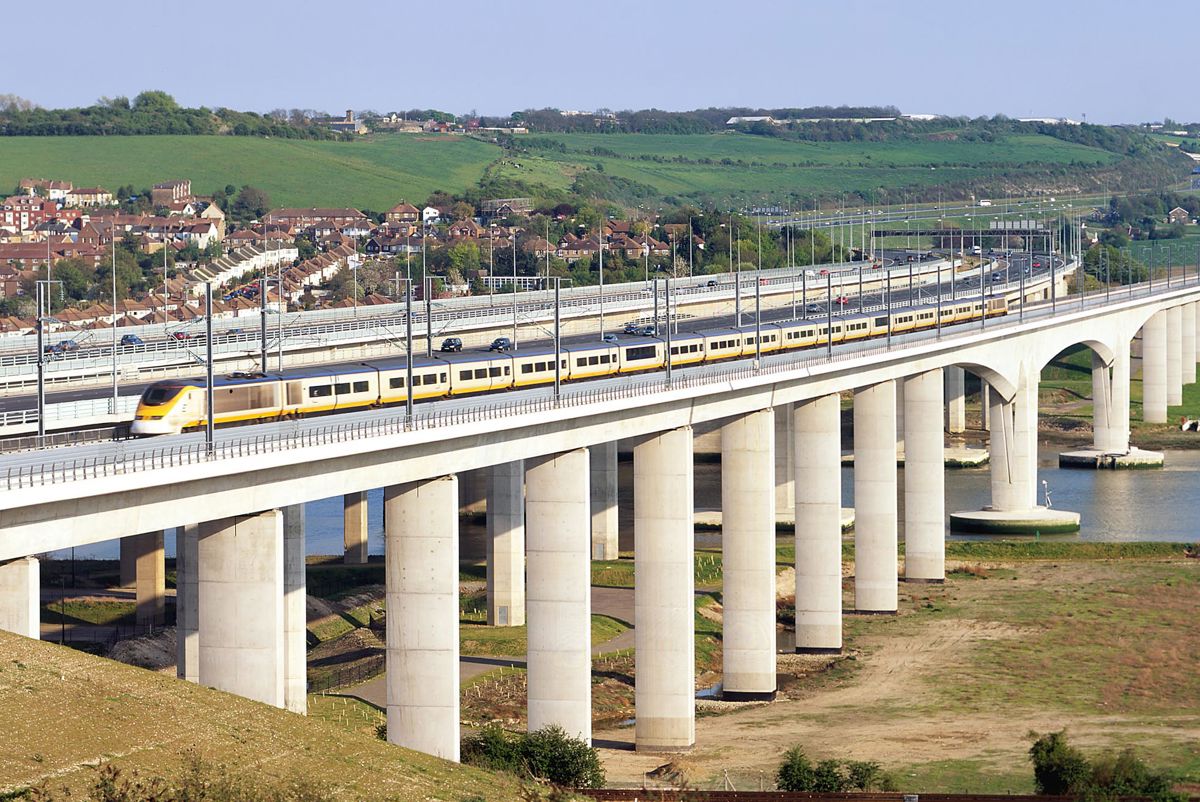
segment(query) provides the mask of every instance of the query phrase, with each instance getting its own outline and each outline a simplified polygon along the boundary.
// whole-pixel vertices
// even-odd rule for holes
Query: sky
[[[165,89],[182,104],[265,112],[277,108],[387,111],[420,108],[499,115],[523,108],[683,110],[713,106],[781,107],[892,104],[907,113],[1065,117],[1103,123],[1200,120],[1200,93],[1194,88],[1195,3],[1171,0],[1142,5],[1115,0],[913,0],[897,2],[858,0],[726,2],[707,0],[605,0],[416,1],[333,3],[304,0],[207,0],[203,3],[59,0],[47,3],[4,4],[0,43],[8,54],[0,94],[13,93],[45,107],[89,105],[101,96],[132,96],[144,89]]]

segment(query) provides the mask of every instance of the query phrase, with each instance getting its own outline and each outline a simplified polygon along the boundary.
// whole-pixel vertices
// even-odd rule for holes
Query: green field
[[[225,136],[172,136],[94,137],[0,137],[0,188],[7,191],[23,177],[49,177],[71,181],[78,186],[100,185],[113,191],[120,185],[133,184],[138,191],[164,179],[189,178],[196,193],[204,196],[228,184],[251,184],[267,190],[274,204],[294,206],[350,206],[384,211],[404,199],[420,202],[436,189],[459,193],[476,183],[487,165],[501,154],[499,147],[473,139],[444,136],[387,136],[352,142],[289,140]]]
[[[533,139],[561,144],[566,152],[540,147],[500,163],[493,175],[566,189],[582,169],[600,167],[605,175],[633,181],[662,196],[676,196],[693,200],[751,200],[762,197],[802,199],[809,195],[861,191],[866,192],[994,180],[999,177],[1017,178],[1071,165],[1101,166],[1113,163],[1117,157],[1108,152],[1039,135],[1014,136],[991,142],[939,141],[869,142],[795,142],[736,133],[709,135],[566,134],[529,136]]]
[[[225,136],[36,137],[0,138],[0,188],[14,187],[21,177],[42,176],[113,189],[129,183],[140,190],[155,182],[180,177],[191,178],[195,192],[204,195],[226,185],[252,184],[266,190],[276,206],[349,206],[383,211],[402,199],[419,202],[436,189],[460,193],[484,179],[519,179],[545,194],[568,190],[580,174],[619,181],[607,197],[633,204],[658,204],[675,199],[722,204],[770,199],[799,205],[807,197],[859,191],[898,201],[901,190],[1000,181],[1035,184],[1050,171],[1104,167],[1118,161],[1116,154],[1039,135],[1016,135],[989,142],[946,140],[882,142],[800,142],[729,132],[709,135],[537,134],[516,138],[518,148],[550,141],[565,151],[533,147],[528,152],[506,153],[496,145],[468,137],[381,135],[350,142],[288,140]]]

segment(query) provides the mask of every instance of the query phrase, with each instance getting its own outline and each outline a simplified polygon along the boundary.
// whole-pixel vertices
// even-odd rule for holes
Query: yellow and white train
[[[407,364],[400,358],[275,374],[234,374],[214,381],[214,420],[218,426],[331,414],[406,403]],[[432,358],[414,358],[412,396],[417,401],[549,384],[555,381],[554,349],[541,346],[515,352],[438,354]],[[761,324],[762,353],[826,346],[827,342],[837,343],[886,335],[889,330],[894,334],[937,326],[936,306],[916,306],[885,313],[846,315]],[[631,337],[612,342],[565,345],[560,351],[561,379],[568,382],[646,372],[666,367],[665,338]],[[175,434],[205,426],[207,417],[205,379],[162,380],[149,386],[140,399],[131,429],[133,435]],[[754,326],[706,330],[672,335],[670,347],[672,367],[750,357],[756,354]],[[950,325],[1008,313],[1003,297],[942,303],[941,326]]]

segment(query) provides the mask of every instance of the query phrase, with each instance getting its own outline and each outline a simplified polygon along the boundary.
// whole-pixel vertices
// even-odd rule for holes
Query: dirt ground
[[[1179,564],[1159,572],[1153,565],[1139,565],[1132,583],[1122,562],[988,566],[983,578],[951,576],[946,586],[902,590],[902,614],[892,619],[846,616],[846,654],[839,658],[780,655],[781,695],[775,703],[735,707],[720,714],[721,702],[704,702],[696,722],[696,748],[678,761],[693,788],[723,783],[726,771],[743,790],[772,777],[784,750],[799,743],[813,759],[835,758],[877,761],[894,774],[901,790],[1029,792],[1031,781],[1026,755],[1029,733],[1068,728],[1072,743],[1092,752],[1138,744],[1154,765],[1186,765],[1196,759],[1200,735],[1200,697],[1189,696],[1196,644],[1172,650],[1181,630],[1147,632],[1142,644],[1125,643],[1125,627],[1109,626],[1112,641],[1106,640],[1104,621],[1121,612],[1108,607],[1105,597],[1128,589],[1134,598],[1162,593],[1163,583],[1182,592],[1180,614],[1200,593],[1195,565]],[[622,747],[601,749],[610,784],[639,784],[670,757],[631,751],[631,728],[597,730],[595,739]],[[1105,660],[1106,651],[1124,648],[1155,653],[1160,683],[1183,683],[1173,690],[1157,690],[1146,700],[1127,691],[1145,668],[1128,659]],[[1039,698],[1039,692],[1058,693],[1038,676],[1062,683],[1061,704]],[[1072,681],[1075,660],[1100,664]],[[1063,596],[1057,602],[1044,598],[1048,585]],[[1108,694],[1110,687],[1124,688],[1126,693]],[[1043,645],[1061,641],[1062,651]],[[1054,622],[1039,621],[1039,609]]]

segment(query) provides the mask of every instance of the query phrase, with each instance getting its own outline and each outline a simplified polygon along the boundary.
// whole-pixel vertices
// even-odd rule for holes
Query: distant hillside
[[[301,716],[81,652],[0,632],[0,727],[6,746],[0,750],[0,799],[9,791],[47,781],[55,789],[65,786],[77,791],[95,782],[94,764],[102,760],[144,774],[178,776],[189,751],[211,764],[224,764],[232,774],[243,774],[265,782],[287,782],[301,777],[344,799],[457,800],[485,797],[489,800],[518,800],[522,797],[515,778],[463,767],[393,746],[325,721]]]
[[[45,177],[112,189],[131,184],[138,190],[167,179],[190,178],[194,191],[203,196],[227,185],[254,185],[267,191],[274,206],[347,206],[382,211],[402,200],[420,204],[436,190],[478,198],[528,196],[550,204],[600,198],[631,207],[657,208],[686,202],[726,208],[769,201],[794,208],[811,207],[814,199],[866,205],[994,195],[1079,192],[1170,187],[1187,175],[1191,165],[1177,149],[1154,144],[1132,155],[1044,134],[1018,134],[982,139],[949,131],[889,141],[808,141],[731,131],[707,134],[534,134],[496,137],[407,134],[378,134],[349,141],[316,141],[240,136],[0,137],[0,193],[11,191],[22,177]]]

